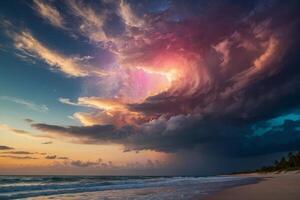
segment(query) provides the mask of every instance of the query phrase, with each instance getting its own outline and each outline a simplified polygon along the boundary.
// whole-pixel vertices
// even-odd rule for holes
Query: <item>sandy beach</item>
[[[300,200],[300,172],[289,172],[287,173],[283,173],[277,174],[273,173],[263,174],[242,174],[237,176],[256,177],[263,179],[257,183],[248,185],[240,186],[232,188],[226,189],[206,198],[206,200]]]

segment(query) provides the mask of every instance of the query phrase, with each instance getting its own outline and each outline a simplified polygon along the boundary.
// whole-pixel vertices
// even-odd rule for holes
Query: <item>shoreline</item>
[[[239,199],[248,200],[298,200],[300,196],[300,171],[289,171],[291,172],[271,173],[261,173],[241,174],[237,174],[233,176],[246,177],[254,177],[260,179],[258,182],[244,185],[237,186],[225,189],[217,192],[204,198],[204,200],[241,200]]]

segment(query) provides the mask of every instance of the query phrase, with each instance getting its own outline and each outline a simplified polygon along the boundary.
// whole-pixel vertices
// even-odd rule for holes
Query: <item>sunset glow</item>
[[[298,2],[293,0],[283,3],[265,0],[259,1],[178,1],[174,0],[148,1],[120,0],[113,1],[53,0],[28,0],[20,2],[1,1],[0,7],[0,174],[65,174],[148,174],[152,175],[183,174],[215,174],[247,169],[245,162],[257,166],[269,161],[276,154],[297,150],[300,144],[299,127],[299,51],[298,35],[299,31]],[[219,165],[226,166],[220,170]]]

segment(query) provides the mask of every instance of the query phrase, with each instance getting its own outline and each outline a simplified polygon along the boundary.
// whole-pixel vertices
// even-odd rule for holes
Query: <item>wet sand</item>
[[[289,172],[287,173],[283,173],[277,174],[273,173],[263,174],[242,174],[237,176],[256,177],[263,179],[257,183],[248,185],[240,186],[232,188],[226,189],[204,199],[207,200],[300,200],[300,172]]]

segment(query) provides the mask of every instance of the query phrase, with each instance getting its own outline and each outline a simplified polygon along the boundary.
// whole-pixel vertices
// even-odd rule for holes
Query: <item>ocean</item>
[[[138,176],[0,176],[0,199],[20,199],[24,198],[37,200],[46,199],[57,199],[61,200],[68,199],[74,199],[79,200],[83,199],[124,200],[138,200],[142,199],[153,200],[157,200],[196,199],[200,199],[208,195],[225,188],[252,183],[257,181],[255,178],[231,176],[197,177],[160,177]]]

